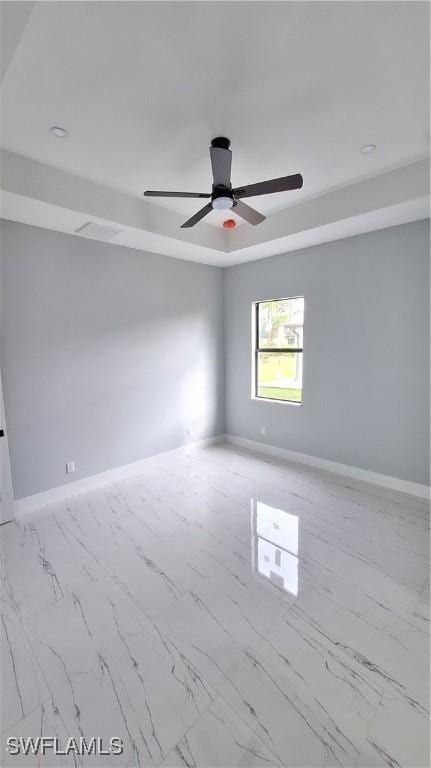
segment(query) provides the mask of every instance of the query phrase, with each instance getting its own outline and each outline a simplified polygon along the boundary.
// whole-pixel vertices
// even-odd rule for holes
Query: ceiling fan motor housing
[[[220,156],[224,159],[227,156],[231,157],[230,144],[230,140],[225,137],[215,137],[211,142],[211,146],[210,150],[223,150],[219,156],[217,153],[217,160],[212,156],[214,179],[212,187],[211,204],[214,209],[223,210],[228,210],[232,208],[234,204],[234,198],[232,192],[232,186],[230,182],[230,158],[227,162],[220,160]],[[221,161],[222,165],[222,171],[214,171]]]
[[[211,147],[220,148],[228,150],[230,149],[230,141],[228,138],[224,137],[215,137],[211,142]]]
[[[226,210],[231,208],[234,204],[234,198],[232,193],[232,189],[226,186],[222,185],[218,185],[213,188],[212,196],[211,200],[213,208],[217,209]]]

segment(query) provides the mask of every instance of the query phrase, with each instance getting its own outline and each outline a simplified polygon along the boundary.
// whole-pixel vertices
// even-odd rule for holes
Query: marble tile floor
[[[316,768],[327,766],[414,768],[429,766],[429,512],[427,503],[415,498],[220,444],[188,455],[163,457],[140,474],[43,509],[1,529],[1,704],[1,766],[186,766],[190,767],[277,766]],[[56,737],[65,754],[11,755],[7,750],[7,737]],[[105,752],[111,736],[122,740],[122,755],[74,755],[74,743],[100,736]]]

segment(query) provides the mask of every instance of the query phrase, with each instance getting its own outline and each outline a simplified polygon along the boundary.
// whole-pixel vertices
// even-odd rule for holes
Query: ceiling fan
[[[298,189],[303,186],[303,179],[300,174],[296,174],[240,187],[232,188],[231,179],[231,171],[232,153],[230,149],[230,140],[224,137],[217,137],[212,140],[210,150],[213,178],[212,193],[173,192],[148,190],[144,192],[144,196],[161,197],[200,198],[211,198],[208,203],[181,226],[181,228],[193,227],[213,209],[222,210],[233,209],[235,213],[252,225],[256,225],[264,221],[266,217],[242,201],[243,198]]]

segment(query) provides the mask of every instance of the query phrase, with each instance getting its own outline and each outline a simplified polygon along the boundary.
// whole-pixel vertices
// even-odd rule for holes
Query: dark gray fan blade
[[[216,186],[220,185],[230,187],[231,185],[231,170],[232,154],[231,150],[218,147],[210,147],[210,153],[212,168],[214,185]]]
[[[255,196],[280,192],[293,190],[302,188],[303,184],[303,179],[300,173],[288,176],[279,178],[244,186],[233,189],[234,196],[239,198]]]
[[[254,209],[243,202],[239,200],[234,203],[233,209],[236,214],[245,220],[252,225],[256,225],[263,222],[266,217]]]
[[[212,209],[212,203],[210,202],[201,209],[188,220],[183,224],[182,223],[181,228],[187,228],[192,227],[207,215]]]
[[[180,192],[153,191],[149,190],[144,192],[144,196],[163,197],[169,197],[192,198],[210,198],[211,194],[202,193]]]

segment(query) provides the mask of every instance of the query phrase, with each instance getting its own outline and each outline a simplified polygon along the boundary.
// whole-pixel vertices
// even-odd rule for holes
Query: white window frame
[[[280,301],[291,300],[301,298],[304,302],[303,337],[305,332],[305,297],[301,295],[284,297],[260,299],[252,302],[252,315],[251,332],[252,346],[251,369],[251,399],[256,402],[265,403],[274,403],[298,407],[303,406],[304,396],[304,388],[303,384],[304,378],[304,339],[302,348],[284,348],[268,350],[259,347],[258,308],[259,304],[273,301]],[[258,390],[257,373],[258,368],[257,363],[259,352],[269,352],[274,352],[283,353],[290,352],[302,354],[302,378],[301,401],[297,401],[263,397],[257,394]]]

